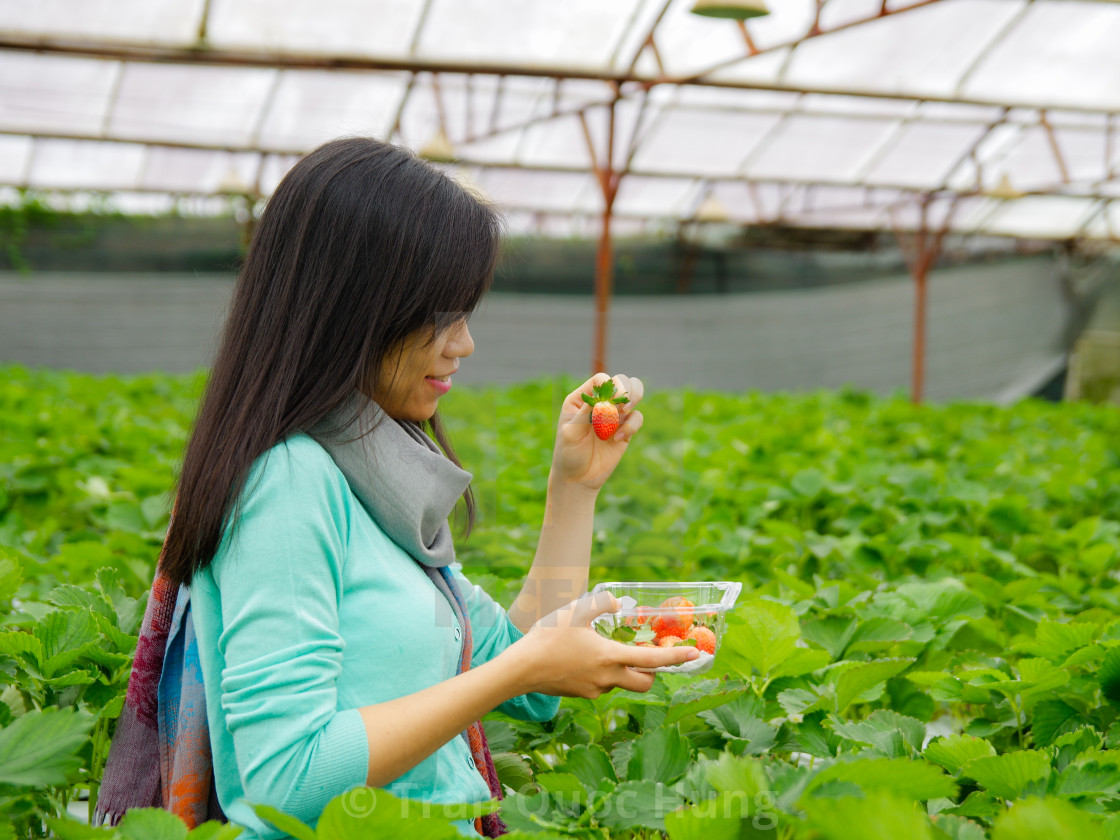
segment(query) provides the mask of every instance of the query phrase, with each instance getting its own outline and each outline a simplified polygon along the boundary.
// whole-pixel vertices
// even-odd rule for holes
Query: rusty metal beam
[[[1044,110],[1040,112],[1039,121],[1045,132],[1063,183],[1070,183],[1070,176],[1068,167],[1063,156],[1053,127],[1048,118],[1046,111]]]
[[[633,73],[641,54],[653,40],[656,30],[672,2],[672,0],[665,0],[660,11],[659,11],[646,35],[627,66],[627,73]]]
[[[177,142],[162,140],[145,141],[128,138],[114,138],[88,134],[55,132],[30,134],[24,131],[0,129],[0,136],[30,136],[34,138],[117,143],[129,145],[203,150],[208,151],[270,155],[302,156],[308,149],[271,147],[265,148],[194,142]],[[837,180],[810,180],[783,178],[755,178],[732,174],[725,176],[685,171],[656,171],[619,168],[614,175],[632,175],[645,178],[690,179],[732,183],[757,184],[778,184],[793,187],[824,187],[859,189],[869,185],[856,182]],[[457,160],[460,164],[484,169],[533,171],[578,174],[588,174],[588,170],[577,166],[555,165],[528,165],[472,159],[464,156]],[[884,183],[873,185],[874,189],[917,195],[931,195],[937,197],[957,195],[966,197],[983,194],[978,189],[952,190],[947,187],[931,189],[923,186]],[[1072,198],[1097,199],[1115,197],[1098,192],[1076,191],[1065,189],[1038,189],[1024,192],[1024,196],[1059,195]],[[1113,179],[1101,179],[1098,186],[1110,183]]]
[[[216,66],[290,69],[393,71],[583,79],[602,81],[617,85],[635,83],[639,85],[676,84],[718,88],[813,94],[882,100],[909,101],[996,107],[1007,106],[1005,102],[960,97],[907,94],[870,90],[825,88],[717,80],[696,77],[652,79],[629,72],[596,71],[559,66],[488,65],[465,62],[441,62],[404,58],[321,57],[268,52],[215,50],[184,47],[147,47],[135,45],[32,39],[7,34],[0,36],[0,49],[56,55],[80,56],[125,61],[190,64],[195,63]],[[1119,113],[1120,109],[1051,102],[1021,102],[1013,106],[1031,109],[1054,109],[1071,113],[1104,114]],[[912,6],[889,14],[897,14],[916,7]],[[924,0],[925,4],[943,0]]]

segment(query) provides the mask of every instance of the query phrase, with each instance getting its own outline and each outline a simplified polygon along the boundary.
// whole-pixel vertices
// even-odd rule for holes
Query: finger
[[[620,408],[625,410],[631,408],[640,402],[644,394],[644,386],[640,379],[620,374],[613,377],[616,387],[616,396],[626,395],[629,399],[629,402],[621,405]]]
[[[593,408],[584,401],[580,400],[578,406],[574,403],[566,404],[561,414],[561,424],[576,423],[586,424],[590,422],[590,414]]]
[[[614,435],[613,440],[628,442],[640,429],[644,423],[644,415],[639,411],[635,410],[628,415]]]
[[[691,645],[684,645],[666,648],[644,647],[625,645],[619,641],[618,645],[625,650],[620,655],[620,664],[638,668],[654,668],[681,664],[699,657],[699,651]]]
[[[619,675],[615,681],[617,686],[624,689],[640,693],[645,693],[651,688],[655,680],[655,674],[638,671],[627,667],[620,669]]]
[[[586,594],[572,603],[571,608],[572,626],[589,626],[594,618],[606,612],[615,612],[621,608],[621,602],[609,591],[603,590],[598,592]]]

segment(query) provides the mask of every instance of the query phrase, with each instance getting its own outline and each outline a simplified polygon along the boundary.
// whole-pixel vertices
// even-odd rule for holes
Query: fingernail
[[[687,652],[687,661],[695,659],[699,656],[699,651],[695,648],[690,648]]]

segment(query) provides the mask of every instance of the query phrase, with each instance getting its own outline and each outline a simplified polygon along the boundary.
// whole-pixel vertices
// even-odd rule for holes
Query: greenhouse
[[[1120,4],[1111,0],[95,0],[0,0],[0,822],[0,838],[456,838],[461,837],[1015,840],[1120,837],[1120,53]]]

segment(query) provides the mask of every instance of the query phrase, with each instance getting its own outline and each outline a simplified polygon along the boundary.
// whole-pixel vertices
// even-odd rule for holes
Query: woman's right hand
[[[663,648],[628,645],[604,638],[590,626],[594,618],[604,613],[617,611],[621,604],[607,591],[593,595],[588,594],[545,616],[533,625],[527,634],[500,654],[515,667],[522,693],[534,692],[553,695],[594,698],[616,687],[644,693],[652,687],[656,675],[635,669],[676,665],[696,658],[699,652],[692,646]]]

